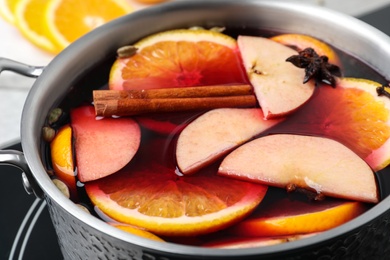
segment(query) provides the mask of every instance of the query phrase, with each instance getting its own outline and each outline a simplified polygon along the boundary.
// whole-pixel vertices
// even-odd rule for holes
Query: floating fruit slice
[[[164,242],[164,240],[157,236],[147,231],[134,226],[119,224],[110,224],[113,226],[129,233],[146,238],[157,241]]]
[[[230,249],[251,248],[269,246],[295,241],[301,239],[311,237],[317,233],[312,233],[314,234],[296,235],[287,236],[265,237],[253,238],[243,237],[227,238],[218,240],[201,245],[205,247],[224,249]]]
[[[47,36],[57,45],[59,49],[63,49],[83,35],[103,24],[114,19],[134,11],[127,1],[123,0],[87,0],[83,1],[73,0],[52,0],[48,2],[43,18]]]
[[[95,109],[91,106],[84,106],[71,110],[71,123],[74,133],[76,158],[77,162],[78,176],[80,181],[85,182],[98,179],[114,173],[124,167],[133,157],[136,153],[139,147],[141,134],[138,124],[130,118],[111,118],[95,119]]]
[[[314,49],[316,53],[320,56],[327,56],[329,60],[329,63],[340,66],[341,63],[337,54],[328,44],[313,37],[307,35],[299,34],[282,34],[270,38],[270,39],[292,48],[298,51],[301,51],[305,49],[310,47]]]
[[[318,88],[318,93],[302,108],[284,122],[282,129],[278,132],[292,132],[313,135],[325,136],[338,141],[344,144],[356,153],[368,163],[374,171],[378,171],[387,166],[390,162],[390,99],[384,96],[378,96],[376,89],[381,86],[379,83],[368,80],[349,78],[343,78],[338,80],[335,88],[325,87]]]
[[[99,180],[86,183],[85,188],[90,199],[100,210],[114,220],[143,228],[157,235],[174,236],[188,236],[208,233],[222,229],[240,220],[251,212],[261,202],[267,190],[267,186],[222,177],[215,175],[215,167],[211,167],[195,175],[187,176],[180,176],[176,174],[174,166],[164,165],[171,155],[161,143],[154,141],[143,145],[137,155],[127,167],[115,174]],[[166,154],[167,158],[155,159],[162,154]]]
[[[241,54],[246,72],[253,87],[255,94],[266,119],[285,116],[293,112],[304,104],[311,97],[314,92],[314,82],[309,80],[306,84],[302,83],[305,75],[304,71],[287,62],[286,59],[293,55],[297,55],[296,51],[283,45],[269,39],[261,37],[243,36],[239,36],[237,41]]]
[[[246,78],[242,70],[237,52],[237,47],[236,42],[233,38],[218,32],[206,30],[186,30],[174,30],[158,33],[145,38],[133,45],[138,49],[136,54],[128,58],[118,58],[113,65],[110,74],[109,85],[110,89],[136,89],[161,88],[187,86],[228,84],[233,83],[246,83]]]
[[[232,152],[222,162],[219,169],[219,174],[236,178],[243,179],[288,189],[301,188],[315,192],[314,193],[348,199],[374,203],[378,202],[378,197],[375,176],[370,167],[352,151],[340,143],[327,138],[308,136],[282,134],[278,135],[270,135],[259,138],[243,145]]]
[[[369,208],[363,203],[354,201],[334,200],[315,201],[301,200],[296,200],[284,197],[284,198],[275,199],[272,203],[262,204],[251,216],[230,228],[229,233],[240,236],[259,237],[285,236],[321,232],[336,227],[349,221],[356,217]]]
[[[76,179],[74,169],[73,153],[72,138],[72,129],[69,124],[60,129],[50,144],[51,155],[52,165],[56,176],[68,186],[72,194],[76,194]]]
[[[44,17],[45,9],[49,1],[35,0],[20,0],[16,3],[15,10],[15,24],[17,27],[26,38],[38,47],[43,49],[52,53],[57,53],[59,50],[57,46],[53,43],[49,37],[47,37],[46,32],[44,26]]]
[[[15,22],[15,17],[14,15],[15,11],[15,7],[18,1],[21,1],[19,0],[0,0],[0,16],[2,17],[8,22],[12,24],[16,23]]]
[[[190,174],[207,165],[213,162],[233,149],[256,135],[282,121],[280,120],[264,120],[261,109],[228,109],[217,109],[207,112],[196,119],[187,126],[180,134],[177,143],[176,152],[177,164],[183,174]]]

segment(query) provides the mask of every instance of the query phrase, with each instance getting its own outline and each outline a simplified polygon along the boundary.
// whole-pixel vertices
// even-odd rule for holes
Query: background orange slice
[[[56,53],[59,52],[59,49],[49,37],[47,37],[45,29],[45,25],[43,20],[45,15],[45,9],[47,5],[48,1],[36,0],[19,0],[15,5],[15,24],[22,34],[31,42],[38,47],[52,53]]]
[[[12,24],[16,23],[15,22],[15,10],[16,4],[21,0],[0,0],[0,16],[2,17],[8,22]]]
[[[81,1],[75,0],[50,0],[45,10],[44,21],[46,35],[61,49],[66,48],[69,44],[88,32],[107,22],[131,12],[133,10],[126,0],[85,0]]]

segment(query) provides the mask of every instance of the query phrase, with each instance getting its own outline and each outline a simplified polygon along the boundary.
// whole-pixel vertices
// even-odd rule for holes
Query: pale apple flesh
[[[297,55],[296,51],[286,46],[266,38],[249,36],[239,36],[237,41],[245,69],[251,83],[254,89],[255,94],[266,119],[285,116],[293,112],[300,107],[314,94],[315,84],[312,80],[304,84],[303,81],[305,74],[304,70],[296,67],[291,63],[285,60],[293,55]]]
[[[96,119],[93,106],[82,106],[71,111],[71,125],[73,129],[75,144],[75,152],[77,163],[78,179],[83,182],[99,179],[114,173],[124,167],[134,156],[138,150],[140,143],[141,135],[140,128],[137,122],[130,118],[108,118]]]
[[[242,109],[236,108],[223,108],[209,111],[199,117],[189,124],[180,134],[177,142],[176,153],[177,164],[180,170],[184,174],[190,174],[207,165],[213,162],[217,159],[226,154],[241,144],[249,140],[258,134],[282,121],[282,119],[268,120],[264,120],[261,109],[255,108]]]
[[[374,173],[367,163],[348,148],[340,143],[331,139],[321,137],[283,134],[276,134],[259,138],[245,144],[235,150],[225,157],[220,166],[218,173],[222,175],[251,181],[278,187],[285,188],[291,185],[312,191],[323,195],[360,201],[374,203],[378,202],[378,192]]]

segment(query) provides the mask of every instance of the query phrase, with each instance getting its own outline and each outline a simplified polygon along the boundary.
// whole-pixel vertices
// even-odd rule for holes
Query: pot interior
[[[83,212],[61,194],[52,183],[45,170],[44,161],[41,156],[44,152],[41,140],[41,129],[45,122],[46,114],[61,103],[65,107],[73,105],[62,102],[69,93],[76,93],[75,97],[82,98],[84,93],[88,93],[97,86],[104,86],[108,81],[108,73],[116,55],[117,48],[137,41],[145,36],[161,31],[177,28],[187,28],[193,26],[202,26],[208,28],[215,26],[225,27],[239,33],[244,32],[256,34],[259,29],[271,32],[283,32],[307,34],[319,38],[351,56],[357,57],[386,79],[390,78],[390,42],[387,36],[370,26],[351,17],[328,10],[312,6],[288,2],[270,1],[183,1],[146,9],[118,19],[95,30],[73,44],[55,58],[36,81],[28,97],[23,111],[21,132],[23,150],[36,180],[48,196],[76,218],[111,236],[133,244],[159,251],[161,249],[159,243],[147,241],[124,233]],[[319,243],[357,229],[386,211],[390,204],[389,197],[367,212],[347,224],[311,238],[276,246],[242,250],[235,250],[231,255],[266,254],[277,252],[287,252],[294,249]],[[169,244],[163,249],[168,252],[189,255],[203,255],[220,256],[224,254],[224,250],[215,250]]]

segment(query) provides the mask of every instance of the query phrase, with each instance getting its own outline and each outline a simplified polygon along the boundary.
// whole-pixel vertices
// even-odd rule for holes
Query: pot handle
[[[32,66],[12,60],[5,58],[0,58],[0,73],[6,70],[14,72],[25,76],[32,77],[36,78],[36,77],[40,76],[44,69],[44,66]]]
[[[39,198],[43,198],[43,192],[36,182],[29,168],[24,156],[22,152],[15,150],[0,150],[0,164],[15,166],[16,167],[23,171],[22,176],[23,185],[25,189],[28,194],[35,194]],[[32,66],[19,62],[5,58],[0,58],[0,73],[6,70],[10,71],[26,76],[35,78],[41,75],[43,71],[44,67],[42,66]]]
[[[15,150],[0,150],[0,164],[5,165],[9,165],[14,166],[18,168],[23,171],[22,176],[23,185],[25,189],[28,194],[35,194],[36,197],[41,198],[43,197],[43,192],[34,179],[22,152]]]

